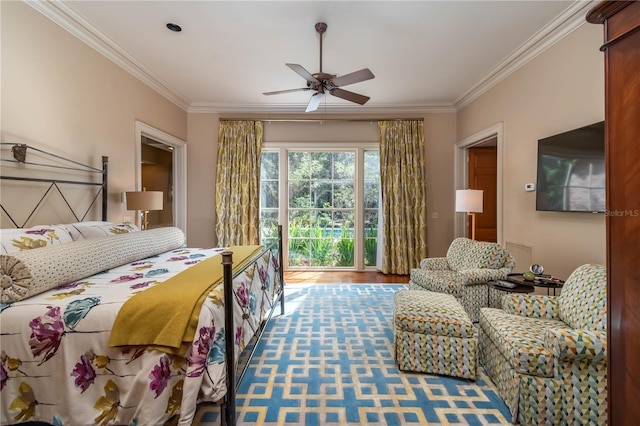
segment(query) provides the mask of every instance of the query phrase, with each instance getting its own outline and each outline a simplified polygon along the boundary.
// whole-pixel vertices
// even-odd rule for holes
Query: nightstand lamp
[[[148,227],[148,212],[152,210],[163,210],[163,191],[146,191],[144,188],[143,191],[126,192],[126,200],[127,210],[140,210],[143,214],[142,230],[149,228]]]
[[[483,190],[465,189],[467,190],[456,190],[456,201],[455,208],[456,212],[466,212],[471,219],[471,238],[475,241],[475,230],[476,226],[475,213],[483,213]]]

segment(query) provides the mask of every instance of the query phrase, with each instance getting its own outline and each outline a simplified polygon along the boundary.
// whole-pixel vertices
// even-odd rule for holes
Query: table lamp
[[[456,190],[456,201],[455,208],[456,212],[466,212],[471,219],[471,227],[472,239],[475,240],[475,230],[476,226],[475,213],[483,213],[483,190],[465,189],[467,190]]]
[[[144,188],[143,191],[126,192],[126,205],[127,210],[138,210],[142,211],[143,215],[142,229],[147,229],[148,225],[148,212],[151,210],[163,210],[163,191],[146,191]]]

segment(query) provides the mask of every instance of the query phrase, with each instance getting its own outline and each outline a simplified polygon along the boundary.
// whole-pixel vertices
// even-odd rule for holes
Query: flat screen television
[[[599,122],[590,125],[538,140],[537,176],[536,209],[542,211],[591,212],[596,213],[605,212],[605,159],[604,136],[604,122]]]

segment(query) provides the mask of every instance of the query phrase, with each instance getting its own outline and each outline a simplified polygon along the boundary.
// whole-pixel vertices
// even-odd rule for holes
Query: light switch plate
[[[526,184],[525,185],[525,191],[529,192],[534,191],[535,191],[535,183],[528,183]]]

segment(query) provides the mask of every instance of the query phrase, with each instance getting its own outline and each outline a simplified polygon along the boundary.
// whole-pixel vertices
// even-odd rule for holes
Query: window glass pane
[[[261,183],[260,204],[261,208],[277,208],[279,204],[278,192],[279,184],[278,180],[271,181],[267,181],[263,180]]]
[[[269,245],[277,240],[277,225],[279,221],[279,166],[279,152],[275,151],[263,151],[261,156],[260,211],[260,240],[262,244]]]
[[[313,207],[318,208],[324,208],[331,207],[331,199],[332,195],[331,192],[332,188],[331,181],[315,181],[311,183],[312,191]]]
[[[327,237],[329,238],[332,236],[330,230],[332,227],[332,210],[317,210],[316,213],[316,224],[322,231],[318,233],[323,237]]]
[[[334,183],[333,188],[333,207],[338,208],[349,208],[353,209],[355,206],[355,198],[354,185],[353,181],[349,182],[338,182]]]
[[[364,187],[365,191],[364,198],[364,262],[365,266],[376,266],[377,254],[378,228],[380,187],[380,180],[379,151],[366,151],[364,154]]]
[[[311,155],[311,179],[331,179],[331,164],[332,158],[331,153],[327,152],[312,152]]]
[[[311,207],[311,193],[308,181],[301,181],[289,180],[289,208],[307,208]]]
[[[289,266],[307,266],[310,264],[309,239],[309,233],[311,218],[309,210],[290,210],[289,215],[289,226],[288,230],[289,244]]]
[[[379,202],[379,193],[380,185],[378,180],[377,182],[371,181],[365,181],[364,185],[365,189],[364,202],[364,208],[378,208]]]
[[[352,152],[337,152],[333,154],[333,179],[343,179],[352,180],[354,179],[355,167],[354,168],[355,160],[355,154]]]
[[[351,238],[354,236],[354,231],[355,215],[353,211],[343,210],[338,210],[333,212],[334,235],[346,235]]]
[[[277,241],[278,236],[277,229],[279,218],[278,214],[279,214],[277,207],[276,209],[261,209],[260,213],[261,233],[261,243],[268,246],[272,244]]]
[[[304,209],[293,209],[289,211],[289,221],[290,225],[289,228],[290,234],[293,233],[297,236],[308,236],[308,231],[310,226],[315,220],[315,211],[308,210]]]
[[[353,236],[349,236],[345,229],[345,233],[340,235],[340,238],[336,240],[335,246],[336,256],[335,262],[335,266],[342,267],[352,267],[355,265],[354,260],[354,253],[355,249]]]
[[[262,153],[261,162],[261,180],[278,180],[279,176],[279,152],[272,152],[266,151]]]
[[[380,175],[379,156],[379,151],[366,151],[364,154],[364,170],[365,180],[370,179],[373,177]]]
[[[288,174],[290,180],[295,179],[309,179],[311,175],[311,153],[305,152],[290,152],[288,156],[289,158],[289,163]]]
[[[378,228],[376,227],[374,228],[365,228],[364,250],[365,256],[364,262],[365,266],[377,266],[377,252],[378,232]]]

